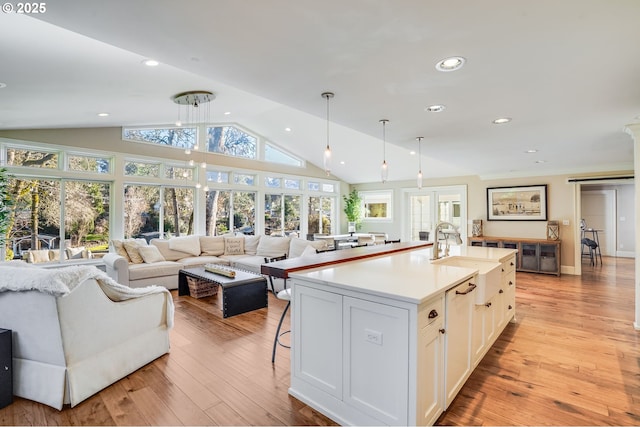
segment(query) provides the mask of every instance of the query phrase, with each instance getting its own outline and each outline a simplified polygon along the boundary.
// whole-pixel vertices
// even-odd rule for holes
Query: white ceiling
[[[483,177],[499,177],[624,170],[633,169],[633,144],[623,127],[640,121],[640,1],[636,0],[215,0],[112,0],[108,1],[60,0],[46,2],[47,12],[35,16],[0,13],[0,81],[8,86],[0,90],[0,129],[113,126],[174,123],[178,109],[170,98],[180,92],[197,89],[215,92],[214,120],[240,123],[290,151],[321,167],[326,135],[326,100],[320,96],[325,90],[336,93],[330,104],[330,142],[335,156],[334,175],[350,183],[379,181],[379,167],[382,160],[382,130],[379,119],[390,119],[386,131],[389,180],[415,179],[419,160],[408,152],[417,148],[416,136],[424,136],[422,166],[426,178],[477,174]],[[442,74],[434,68],[437,61],[454,54],[467,58],[462,70]],[[145,58],[156,58],[162,65],[151,69],[140,64]],[[428,113],[425,106],[444,103],[445,112]],[[491,120],[503,116],[513,117],[511,124],[493,125]],[[105,110],[110,117],[96,117]]]

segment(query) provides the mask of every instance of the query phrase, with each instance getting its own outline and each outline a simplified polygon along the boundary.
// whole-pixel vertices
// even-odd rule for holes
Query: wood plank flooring
[[[469,379],[448,410],[437,422],[444,425],[640,425],[640,333],[634,330],[634,259],[604,258],[604,266],[591,267],[585,264],[583,277],[565,275],[560,277],[517,272],[517,322],[509,325]],[[332,421],[288,395],[289,373],[289,350],[279,346],[275,366],[270,361],[273,336],[284,304],[270,296],[269,307],[223,320],[216,297],[199,299],[180,297],[173,291],[176,310],[175,328],[171,332],[171,352],[116,383],[73,408],[66,407],[61,411],[17,397],[13,404],[0,410],[0,425],[334,425]]]

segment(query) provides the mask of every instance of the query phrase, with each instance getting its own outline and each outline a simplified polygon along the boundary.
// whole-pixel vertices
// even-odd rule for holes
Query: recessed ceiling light
[[[502,118],[497,118],[491,123],[496,124],[504,124],[510,122],[512,119],[509,117],[500,117]]]
[[[460,69],[464,64],[466,60],[463,57],[455,56],[453,57],[445,58],[437,63],[435,67],[438,71],[447,72],[454,71]]]
[[[529,154],[533,153],[537,153],[539,151],[536,149],[529,149],[525,151],[525,153],[529,153]]]
[[[226,111],[225,113],[224,111],[224,115],[229,115],[232,113],[230,111]]]
[[[159,63],[157,60],[151,59],[146,59],[142,61],[143,64],[149,67],[155,67],[159,65]]]
[[[291,128],[287,127],[284,129],[286,132],[290,132],[293,130]]]
[[[345,165],[345,161],[340,161],[341,166],[342,165]]]
[[[437,105],[432,105],[425,108],[425,111],[432,112],[441,112],[447,107],[443,105],[439,105],[435,104]]]
[[[110,114],[106,112],[103,112],[96,114],[100,117],[108,117],[109,115]]]
[[[411,156],[416,155],[416,152],[414,151],[410,151],[410,155],[413,155]]]
[[[534,162],[539,164],[543,163],[546,163],[546,160],[537,160]]]
[[[3,88],[7,87],[7,84],[5,83],[0,82],[0,89]]]

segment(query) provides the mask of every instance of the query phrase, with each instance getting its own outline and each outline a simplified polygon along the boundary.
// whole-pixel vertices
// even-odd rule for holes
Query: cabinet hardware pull
[[[510,266],[514,266],[514,263],[512,262],[510,262]]]
[[[500,294],[504,293],[504,292],[501,288],[499,291]]]
[[[504,268],[501,268],[501,272],[504,272],[505,271]]]
[[[513,284],[513,282],[511,281],[509,281],[509,286],[512,286]]]
[[[438,330],[440,331],[439,332],[442,334],[443,334],[447,331],[443,328],[442,328]]]
[[[491,307],[492,303],[490,302],[489,302],[484,305],[488,308]]]
[[[432,309],[428,315],[429,320],[430,319],[433,319],[437,317],[438,316],[438,312],[434,309],[433,310]]]
[[[510,305],[508,305],[508,309],[511,310],[512,308],[512,306]]]
[[[455,293],[458,295],[465,295],[473,291],[476,287],[476,285],[472,283],[469,283],[469,287],[464,291],[458,291],[457,289]]]

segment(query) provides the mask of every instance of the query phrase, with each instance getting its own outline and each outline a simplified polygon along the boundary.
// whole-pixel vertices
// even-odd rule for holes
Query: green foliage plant
[[[4,247],[7,238],[7,234],[11,225],[11,216],[13,203],[9,187],[10,176],[5,168],[0,168],[0,248]]]
[[[344,206],[344,212],[349,222],[354,222],[356,225],[356,229],[360,229],[361,224],[363,215],[362,208],[362,199],[356,189],[352,189],[348,196],[343,196]]]

